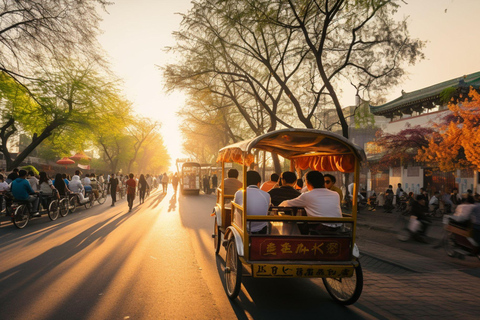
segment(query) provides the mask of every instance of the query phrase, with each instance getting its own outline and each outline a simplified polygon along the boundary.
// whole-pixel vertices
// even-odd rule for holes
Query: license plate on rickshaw
[[[253,264],[253,277],[295,277],[318,278],[334,278],[349,277],[353,276],[354,269],[353,265],[345,266],[330,265],[320,266],[291,265],[271,264]]]

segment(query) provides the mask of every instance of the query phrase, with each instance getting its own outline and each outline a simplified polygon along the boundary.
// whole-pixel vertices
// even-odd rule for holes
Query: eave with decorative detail
[[[442,93],[449,89],[454,92],[455,97],[461,94],[467,95],[468,91],[471,86],[478,89],[480,86],[480,72],[476,72],[471,74],[456,78],[431,86],[411,92],[404,92],[402,89],[402,96],[383,105],[375,106],[370,105],[370,112],[375,115],[379,116],[383,116],[387,118],[392,119],[397,116],[401,116],[405,114],[411,115],[413,112],[422,113],[427,109],[432,109],[439,105],[443,105],[442,98]]]

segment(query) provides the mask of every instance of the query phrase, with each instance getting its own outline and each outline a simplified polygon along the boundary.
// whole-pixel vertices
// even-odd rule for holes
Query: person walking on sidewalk
[[[119,185],[119,181],[117,177],[116,179],[115,173],[112,173],[112,174],[109,180],[108,184],[112,201],[112,202],[111,206],[115,206],[117,189]]]
[[[133,204],[135,198],[136,188],[136,181],[134,178],[133,172],[129,174],[129,178],[126,182],[127,194],[127,200],[129,208],[129,212],[132,210]]]

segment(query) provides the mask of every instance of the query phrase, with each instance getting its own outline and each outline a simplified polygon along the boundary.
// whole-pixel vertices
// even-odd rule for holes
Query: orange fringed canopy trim
[[[239,149],[226,149],[226,150],[220,153],[219,154],[217,158],[217,162],[234,162],[240,164],[244,164],[248,166],[252,164],[254,161],[254,156],[251,154],[247,154],[245,157],[243,152]]]
[[[335,155],[313,156],[308,156],[300,157],[295,159],[295,167],[298,169],[305,170],[309,168],[313,170],[322,171],[331,171],[350,172],[354,172],[355,164],[355,159],[354,155],[349,154],[347,155]]]

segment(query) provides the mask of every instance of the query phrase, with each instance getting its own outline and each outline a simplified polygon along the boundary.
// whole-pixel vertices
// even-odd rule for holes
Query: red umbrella
[[[69,157],[65,157],[57,161],[56,162],[56,163],[61,165],[65,165],[65,168],[67,168],[67,165],[72,164],[76,163],[75,162],[75,161],[68,158]]]
[[[68,157],[71,159],[75,161],[78,161],[83,159],[90,160],[91,158],[86,155],[82,152],[78,153],[77,152],[74,156]]]

